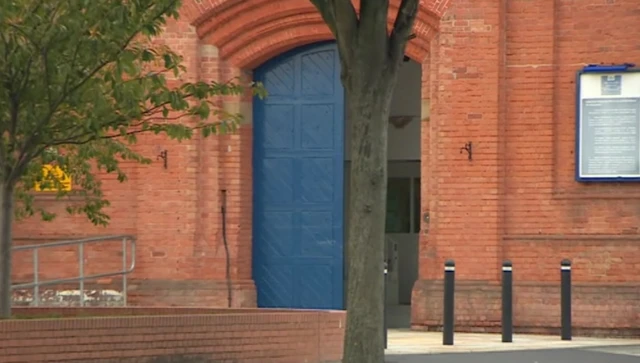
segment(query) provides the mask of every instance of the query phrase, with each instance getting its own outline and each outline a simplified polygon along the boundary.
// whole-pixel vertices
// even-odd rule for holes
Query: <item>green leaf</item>
[[[144,62],[150,62],[154,60],[155,58],[155,53],[148,49],[144,49],[141,56],[141,60]]]
[[[164,67],[167,69],[171,69],[176,66],[175,65],[172,58],[170,54],[166,53],[168,54],[164,54],[163,58],[164,60]]]
[[[196,129],[206,137],[227,129],[232,133],[241,116],[228,114],[217,106],[222,96],[243,95],[248,91],[261,93],[261,88],[235,80],[223,83],[207,82],[184,83],[174,87],[168,85],[166,74],[181,75],[185,70],[182,57],[169,47],[149,41],[161,34],[169,18],[178,18],[181,0],[140,0],[122,1],[100,0],[76,0],[72,1],[7,1],[0,5],[0,74],[0,150],[5,157],[0,172],[0,181],[15,185],[17,203],[15,214],[18,219],[37,215],[46,220],[52,220],[56,215],[33,203],[35,185],[49,190],[58,198],[64,198],[68,213],[83,214],[95,225],[109,224],[109,217],[104,210],[109,204],[102,191],[102,183],[95,171],[112,173],[119,182],[126,182],[127,176],[121,165],[123,161],[150,164],[151,160],[131,148],[140,133],[161,134],[178,141],[192,138]],[[43,173],[43,168],[59,168],[60,173]],[[16,114],[14,127],[8,127],[12,121],[8,115]],[[64,189],[70,179],[73,190]]]

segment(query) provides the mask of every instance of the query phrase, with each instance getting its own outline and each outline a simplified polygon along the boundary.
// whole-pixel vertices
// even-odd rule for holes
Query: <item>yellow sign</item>
[[[41,188],[40,183],[36,183],[34,187],[35,191],[57,191],[61,190],[66,191],[72,191],[72,181],[69,175],[66,174],[60,167],[52,165],[43,165],[42,172],[43,179],[47,180],[48,184],[60,184],[60,188],[56,188],[56,185],[52,185],[45,187]]]

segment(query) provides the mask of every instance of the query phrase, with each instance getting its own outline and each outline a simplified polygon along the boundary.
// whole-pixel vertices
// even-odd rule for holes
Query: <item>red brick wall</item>
[[[516,300],[515,325],[533,331],[559,326],[559,265],[562,258],[572,259],[574,268],[574,324],[583,330],[639,334],[636,328],[640,322],[640,251],[638,186],[614,184],[583,185],[574,181],[575,103],[575,72],[588,63],[612,63],[635,62],[640,58],[640,47],[632,34],[640,30],[638,2],[633,0],[568,2],[556,0],[515,1],[473,1],[455,0],[442,20],[439,36],[432,46],[432,110],[430,160],[429,168],[430,178],[431,219],[430,232],[422,237],[420,280],[414,290],[413,324],[417,327],[436,328],[441,324],[442,268],[444,259],[453,258],[457,261],[458,295],[456,308],[458,327],[499,327],[500,314],[499,265],[504,258],[513,260]],[[474,161],[470,163],[455,151],[468,140],[474,141]]]
[[[634,30],[639,30],[637,0],[574,2],[557,0],[423,0],[415,31],[418,38],[411,41],[406,52],[417,61],[423,61],[423,99],[430,101],[430,118],[423,123],[422,206],[431,219],[424,220],[420,244],[420,270],[413,297],[413,326],[437,329],[441,318],[441,280],[444,259],[456,259],[460,293],[457,306],[459,328],[499,326],[499,268],[503,258],[514,260],[517,326],[531,330],[558,325],[557,289],[560,259],[569,257],[574,263],[574,320],[580,327],[595,329],[629,328],[640,323],[640,298],[634,293],[640,286],[639,186],[633,185],[580,185],[574,181],[574,72],[587,63],[636,61],[640,56]],[[132,166],[128,184],[106,183],[105,189],[112,202],[113,223],[107,230],[93,228],[80,219],[61,218],[53,225],[31,221],[17,226],[16,234],[21,237],[86,235],[112,233],[134,233],[139,239],[138,265],[130,291],[132,301],[139,304],[184,305],[205,303],[223,307],[227,302],[220,220],[221,189],[228,190],[228,239],[232,253],[232,277],[235,287],[234,306],[254,306],[255,292],[251,276],[251,113],[237,134],[176,144],[153,137],[142,139],[138,150],[153,158],[163,149],[169,150],[169,167],[165,170],[158,162],[150,166]],[[189,70],[185,79],[226,80],[234,76],[250,77],[250,70],[264,60],[296,46],[330,38],[329,32],[307,0],[262,0],[240,1],[228,0],[211,2],[185,1],[182,21],[170,25],[161,40],[183,53]],[[251,109],[249,97],[220,100],[229,109]],[[473,144],[473,161],[458,151],[470,140]],[[28,275],[26,258],[16,263],[16,276]],[[57,209],[63,209],[59,202],[45,201]],[[60,271],[72,268],[62,264]]]
[[[232,305],[238,307],[250,307],[256,305],[255,288],[251,279],[251,182],[242,182],[251,178],[251,138],[251,124],[243,124],[237,134],[223,137],[203,138],[197,135],[191,140],[179,143],[155,136],[143,136],[135,146],[135,150],[155,161],[152,165],[124,165],[130,179],[125,183],[118,183],[113,176],[103,176],[103,189],[111,204],[107,211],[112,221],[107,228],[93,226],[82,217],[70,217],[63,212],[67,201],[56,201],[51,195],[39,195],[36,202],[59,214],[54,223],[44,223],[35,218],[17,223],[15,230],[16,244],[40,243],[89,236],[119,234],[125,233],[135,235],[138,241],[135,272],[130,276],[129,303],[151,305],[197,305],[226,306],[228,301],[225,271],[225,252],[221,231],[221,190],[226,188],[228,197],[227,226],[227,239],[231,255],[231,277],[234,291]],[[183,76],[184,81],[218,81],[240,76],[246,79],[247,75],[219,60],[216,50],[200,41],[194,29],[186,19],[176,22],[171,22],[158,42],[167,44],[184,56],[184,63],[188,70]],[[41,255],[41,280],[78,276],[78,255],[76,247],[56,249]],[[85,263],[89,270],[94,266],[102,272],[120,270],[120,246],[111,244],[86,248]],[[20,252],[15,255],[13,274],[14,281],[27,282],[33,279],[32,256],[27,252]],[[247,101],[245,97],[230,97],[219,100],[225,107]],[[156,161],[156,156],[163,150],[168,150],[168,166],[165,170],[161,160]],[[112,288],[118,288],[113,279],[102,279],[101,283]]]
[[[55,223],[43,223],[34,218],[17,224],[15,229],[16,243],[29,243],[35,239],[46,241],[96,235],[128,233],[138,238],[137,265],[129,285],[129,301],[134,304],[157,305],[200,305],[227,306],[227,282],[225,276],[225,257],[221,231],[221,190],[227,190],[227,239],[231,252],[231,277],[233,284],[233,306],[256,306],[255,288],[251,279],[251,257],[252,175],[251,164],[252,142],[251,96],[220,98],[220,105],[232,111],[243,110],[247,119],[236,134],[205,139],[198,136],[180,144],[154,136],[141,137],[135,149],[153,160],[163,150],[168,150],[168,168],[164,169],[160,160],[149,166],[127,165],[129,180],[126,184],[117,183],[112,176],[105,176],[103,190],[112,203],[107,211],[113,218],[108,228],[93,227],[81,217],[69,217],[64,214],[65,202],[52,200],[50,196],[39,196],[37,202],[60,214]],[[191,0],[184,2],[181,21],[171,22],[158,42],[167,44],[183,55],[188,70],[182,80],[225,81],[237,76],[250,80],[252,68],[273,56],[297,46],[330,38],[330,32],[308,0],[268,1],[264,0],[200,2]],[[441,12],[445,9],[447,1],[436,0],[423,2],[416,26],[417,38],[411,41],[407,53],[419,62],[425,58]],[[74,248],[61,248],[42,257],[41,280],[77,276],[79,256]],[[119,248],[102,246],[86,252],[85,263],[89,266],[99,266],[104,272],[119,263]],[[22,252],[15,255],[14,280],[24,282],[31,281],[33,277],[31,254]],[[101,283],[111,288],[117,288],[117,279],[102,279]],[[400,1],[392,1],[394,11]]]
[[[217,310],[207,309],[147,309],[16,309],[18,313],[33,318],[0,321],[0,363],[32,363],[56,361],[73,362],[126,362],[137,363],[167,361],[174,359],[187,363],[222,361],[265,363],[307,362],[312,363],[329,363],[341,361],[344,335],[345,317],[344,312],[286,311],[260,311],[252,309]]]

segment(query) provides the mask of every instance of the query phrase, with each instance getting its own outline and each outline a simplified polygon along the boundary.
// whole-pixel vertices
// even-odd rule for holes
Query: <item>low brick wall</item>
[[[0,363],[74,362],[189,363],[241,363],[245,362],[264,363],[332,363],[341,361],[346,314],[341,311],[329,311],[249,309],[160,308],[14,308],[16,319],[0,321]]]
[[[572,323],[574,336],[633,337],[640,337],[640,286],[636,284],[617,284],[574,283],[572,287]],[[514,314],[513,319],[515,333],[521,333],[559,335],[561,319],[560,298],[560,283],[516,282],[514,286]],[[501,332],[501,286],[495,282],[460,280],[456,282],[455,312],[457,332]],[[442,327],[443,295],[443,280],[435,281],[419,280],[413,288],[412,328],[416,330],[440,331]]]

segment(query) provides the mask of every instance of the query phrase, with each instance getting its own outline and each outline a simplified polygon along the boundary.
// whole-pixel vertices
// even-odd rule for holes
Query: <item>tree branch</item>
[[[419,0],[402,0],[402,1],[397,14],[392,31],[389,38],[389,56],[393,61],[398,61],[398,58],[403,57],[407,42],[409,41],[409,37],[412,30],[415,19],[417,15]]]
[[[72,135],[65,138],[44,143],[42,147],[33,153],[35,157],[45,150],[50,147],[65,145],[81,145],[99,139],[106,139],[122,137],[147,132],[154,132],[151,128],[129,131],[125,133],[119,133],[111,135],[99,136],[92,132],[76,132],[83,127],[81,125],[72,130],[63,130]],[[142,111],[142,118],[137,122],[126,125],[127,127],[132,128],[141,126],[145,123],[157,120],[171,121],[175,121],[185,117],[194,116],[187,111],[177,116],[167,117],[162,116],[154,117],[153,116],[161,113],[164,106],[170,105],[170,101],[166,101]],[[116,129],[131,117],[120,115],[119,116],[104,123],[98,128],[102,129],[110,128]],[[212,125],[207,123],[206,125],[191,127],[192,130],[201,129]],[[194,95],[191,94],[185,94],[186,99]],[[214,102],[208,102],[210,105],[215,106]],[[30,160],[30,157],[25,157],[24,160]],[[222,124],[222,121],[216,124]]]
[[[156,76],[168,73],[173,70],[169,69],[163,69],[144,74],[138,77],[130,78],[122,81],[122,84],[126,84],[132,82],[138,82],[147,79],[152,76]]]
[[[97,137],[95,133],[87,132],[88,133],[75,134],[65,139],[44,144],[37,148],[31,153],[25,154],[16,164],[13,174],[22,175],[31,160],[40,155],[46,150],[52,147],[66,145],[82,145],[101,139],[108,139],[126,136],[130,134],[129,132],[123,135],[121,134],[109,135],[101,137]],[[149,131],[148,129],[143,131]]]
[[[35,31],[41,26],[45,26],[46,28],[42,33],[46,33],[52,29],[55,24],[54,18],[55,18],[62,6],[63,2],[58,2],[55,8],[50,12],[50,16],[49,21],[35,21],[35,23],[31,30],[31,31]],[[17,25],[9,22],[9,26],[21,34],[32,44],[39,50],[41,44],[34,39],[30,37],[30,34],[23,30]],[[42,0],[35,6],[33,13],[32,11],[29,15],[35,14],[44,3],[46,1]]]
[[[360,35],[370,39],[363,39],[370,41],[378,41],[378,39],[387,39],[387,20],[389,8],[389,0],[361,0],[360,11],[360,18],[361,26],[364,31]]]
[[[44,80],[46,91],[49,107],[49,112],[53,111],[54,105],[51,83],[51,78],[49,62],[48,55],[48,49],[45,48],[41,50],[41,55],[43,59],[44,75]]]
[[[7,79],[5,86],[7,90],[11,107],[8,112],[10,116],[7,124],[3,125],[2,132],[8,132],[8,143],[5,156],[3,163],[8,161],[9,156],[14,152],[17,145],[17,140],[18,118],[21,104],[20,101],[20,97],[28,85],[31,74],[31,68],[33,64],[33,56],[30,56],[25,65],[23,72],[13,72]],[[10,56],[17,47],[13,47],[10,52],[10,44],[2,34],[3,41],[6,48],[5,59],[6,62],[11,62]],[[19,79],[21,75],[23,79]]]
[[[5,149],[4,140],[4,135],[0,134],[1,139],[3,140],[0,140],[0,175],[1,179],[0,180],[3,180],[6,172],[7,160]]]
[[[24,72],[24,77],[22,81],[18,91],[14,92],[12,89],[11,95],[12,105],[13,103],[10,126],[8,130],[10,139],[10,146],[8,151],[11,155],[15,150],[17,146],[17,137],[19,118],[19,114],[21,106],[21,102],[20,97],[28,85],[32,73],[31,68],[33,64],[33,57],[29,57]]]
[[[351,54],[355,44],[355,40],[358,33],[359,21],[354,7],[350,0],[310,0],[313,5],[317,8],[325,22],[329,27],[336,39],[340,52],[347,60],[351,58]]]
[[[168,100],[151,106],[141,111],[139,115],[135,116],[119,114],[114,118],[100,124],[97,128],[101,130],[112,128],[114,130],[122,126],[131,127],[137,127],[143,124],[151,116],[162,112],[164,107],[169,106],[172,101]],[[95,133],[91,131],[78,134],[78,130],[84,129],[84,124],[79,123],[72,129],[53,129],[53,132],[59,132],[73,135],[60,140],[51,140],[48,142],[44,142],[45,148],[57,145],[62,145],[75,138],[82,138]],[[182,97],[189,98],[195,96],[191,93],[187,93]],[[128,120],[139,119],[139,122],[135,122],[127,124]],[[184,114],[179,117],[191,116],[187,114]],[[213,105],[210,101],[209,103]]]
[[[36,132],[31,135],[23,142],[18,160],[18,164],[29,158],[25,158],[29,152],[30,148],[35,144],[35,139],[38,135],[37,131],[49,122],[57,109],[64,101],[67,97],[79,89],[109,64],[117,60],[117,58],[142,31],[148,22],[147,22],[135,30],[124,42],[115,54],[109,59],[103,61],[87,74],[77,83],[70,88],[63,90],[61,95],[50,112],[37,124],[35,128]],[[150,21],[155,20],[163,16],[163,15],[169,7],[167,7],[162,9],[152,17]],[[10,176],[10,179],[16,178],[20,174],[16,174],[19,168],[16,167]],[[153,2],[149,7],[153,6]]]
[[[140,129],[129,131],[123,134],[116,134],[97,137],[93,134],[88,133],[83,135],[78,135],[70,137],[67,139],[54,142],[41,147],[37,151],[34,155],[37,155],[43,152],[47,149],[51,147],[66,145],[83,145],[98,140],[115,139],[137,134],[152,132],[154,131],[151,129]],[[160,120],[167,120],[172,121],[178,120],[183,117],[189,116],[188,114],[167,118],[152,118],[145,121],[150,121],[155,119]],[[188,128],[192,131],[199,130],[212,126],[212,124],[206,124],[204,125],[198,125],[190,127]],[[215,123],[216,126],[225,124],[224,120]]]

